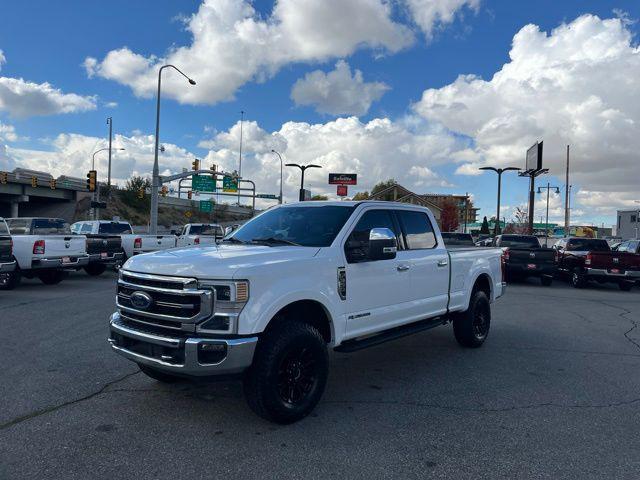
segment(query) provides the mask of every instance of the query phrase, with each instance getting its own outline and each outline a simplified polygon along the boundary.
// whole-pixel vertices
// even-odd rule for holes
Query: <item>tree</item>
[[[480,234],[490,234],[489,226],[488,221],[486,216],[484,216],[482,224],[480,231]]]
[[[459,224],[458,209],[455,203],[452,199],[444,201],[441,214],[441,218],[442,231],[447,232],[451,232],[457,230]]]
[[[126,182],[125,187],[125,191],[138,192],[142,188],[151,188],[151,184],[150,179],[139,176],[134,176]]]
[[[515,218],[513,222],[513,227],[514,233],[519,234],[528,234],[528,212],[524,209],[520,207],[516,207],[515,214]]]
[[[369,195],[370,196],[368,191],[363,191],[365,192],[359,192],[354,195],[352,199],[355,201],[360,201],[369,199]]]
[[[311,197],[311,200],[314,201],[324,201],[328,200],[328,196],[319,194]]]
[[[150,179],[139,176],[132,176],[126,183],[124,189],[121,194],[124,203],[142,209],[148,208],[150,201],[149,195],[145,194],[141,200],[138,195],[141,189],[147,190],[147,189],[151,188],[151,184]]]

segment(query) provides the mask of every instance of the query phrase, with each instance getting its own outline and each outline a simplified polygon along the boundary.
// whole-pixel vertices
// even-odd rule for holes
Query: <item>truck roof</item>
[[[381,200],[341,201],[330,200],[328,201],[310,201],[289,203],[289,204],[278,205],[278,207],[290,207],[299,206],[300,204],[304,204],[304,206],[335,206],[354,207],[363,204],[369,204],[383,206],[387,208],[402,207],[410,207],[422,209],[427,209],[427,207],[407,203],[388,201]]]

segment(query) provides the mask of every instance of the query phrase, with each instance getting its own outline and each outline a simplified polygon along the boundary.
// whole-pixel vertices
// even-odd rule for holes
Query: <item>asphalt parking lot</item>
[[[59,285],[48,287],[30,280],[13,292],[0,292],[1,383],[0,408],[0,478],[419,478],[599,478],[638,479],[640,466],[640,289],[622,293],[616,286],[596,286],[578,291],[558,281],[549,289],[534,282],[513,285],[494,308],[491,334],[482,349],[466,350],[459,348],[447,326],[353,354],[332,354],[330,380],[322,401],[311,417],[289,427],[270,424],[253,415],[244,402],[239,382],[162,385],[139,373],[136,366],[111,352],[106,341],[108,316],[113,309],[115,273],[96,278],[76,273]]]

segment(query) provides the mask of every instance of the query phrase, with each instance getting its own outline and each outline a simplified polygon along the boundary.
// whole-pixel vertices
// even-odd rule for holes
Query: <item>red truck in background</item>
[[[622,291],[630,291],[636,281],[640,279],[640,255],[628,252],[612,251],[606,241],[602,239],[576,238],[564,238],[554,245],[556,252],[556,261],[558,265],[558,272],[569,277],[572,285],[577,288],[583,288],[592,280],[601,283],[617,283]]]

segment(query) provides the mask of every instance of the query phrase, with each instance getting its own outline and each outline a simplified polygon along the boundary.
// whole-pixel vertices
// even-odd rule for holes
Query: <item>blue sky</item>
[[[301,53],[291,59],[268,61],[231,89],[234,99],[180,98],[180,89],[189,90],[188,84],[177,85],[162,103],[161,142],[176,146],[175,156],[164,160],[166,169],[179,170],[192,153],[232,168],[234,130],[241,108],[255,125],[255,144],[266,150],[276,131],[275,145],[285,147],[287,160],[313,160],[309,150],[347,171],[358,171],[363,188],[388,177],[411,183],[410,166],[422,167],[423,183],[406,185],[419,193],[437,191],[456,193],[472,192],[483,215],[493,215],[495,207],[495,176],[459,174],[463,160],[477,165],[506,163],[504,151],[513,156],[512,165],[522,166],[525,146],[540,133],[558,173],[561,169],[562,136],[544,135],[544,125],[531,129],[531,137],[515,133],[524,131],[518,116],[528,119],[536,115],[529,110],[501,115],[502,132],[512,129],[514,133],[497,153],[474,133],[497,120],[482,115],[471,126],[455,116],[456,102],[444,90],[462,74],[473,74],[488,82],[508,62],[514,36],[529,23],[551,38],[553,30],[588,14],[601,20],[621,18],[622,29],[631,36],[626,49],[625,67],[637,65],[636,41],[640,4],[630,1],[538,1],[534,2],[438,0],[434,3],[451,4],[452,21],[439,19],[431,23],[430,39],[414,10],[402,2],[387,3],[389,20],[414,37],[400,46],[369,36],[355,46],[342,48],[338,43],[321,55]],[[201,1],[175,1],[52,2],[48,1],[9,2],[3,5],[0,45],[5,61],[0,63],[0,77],[50,85],[61,92],[86,98],[94,105],[68,113],[34,114],[3,108],[0,87],[0,124],[15,133],[0,139],[6,145],[7,165],[28,167],[34,164],[81,176],[84,165],[73,149],[90,149],[106,132],[105,117],[113,115],[115,131],[130,140],[153,133],[156,102],[131,88],[133,82],[145,83],[145,73],[132,80],[124,73],[113,74],[106,60],[108,53],[126,47],[141,58],[166,57],[172,48],[192,46],[193,34],[185,28],[185,20],[198,13]],[[340,151],[339,140],[322,152],[317,145],[329,142],[325,137],[311,137],[312,133],[290,137],[280,129],[287,122],[327,125],[352,116],[362,125],[386,118],[408,135],[426,136],[436,144],[426,147],[418,141],[409,150],[428,153],[396,161],[395,150],[368,166],[367,148],[357,153]],[[315,70],[325,75],[334,70],[338,61],[344,61],[351,75],[360,70],[365,83],[385,84],[382,92],[363,112],[323,113],[314,84],[306,84],[307,103],[291,99],[293,86]],[[601,182],[591,166],[579,175],[574,190],[588,192],[575,200],[576,218],[610,225],[614,208],[628,206],[640,195],[632,185],[616,186],[613,178],[627,178],[632,160],[611,146],[600,154],[621,167],[611,174],[612,182]],[[273,167],[264,152],[252,152],[249,143],[245,162],[264,192],[277,192],[276,180],[263,172]],[[503,203],[511,208],[526,201],[526,181],[514,175],[504,181]],[[626,100],[593,93],[577,80],[566,88],[585,88],[575,94],[581,105],[596,96],[602,101],[599,113],[605,116]],[[255,1],[250,19],[275,22],[272,1]],[[533,38],[522,42],[528,58],[536,58],[538,46],[543,57],[555,45],[540,46]],[[327,191],[325,171],[310,180],[314,192]],[[191,74],[198,82],[197,90],[210,78],[199,74],[198,60],[190,60]],[[126,154],[132,173],[145,173],[145,162],[136,163],[133,151]],[[286,176],[285,191],[293,198],[297,184],[297,173]],[[90,75],[84,64],[87,56],[96,60],[98,68]],[[440,141],[448,146],[441,159],[432,161]],[[439,100],[421,101],[424,90],[432,89]],[[558,111],[575,109],[578,103],[558,104]],[[469,99],[468,84],[453,93]],[[59,135],[77,134],[75,147]],[[314,146],[293,148],[291,144],[313,140]],[[205,54],[205,63],[218,55],[214,47]],[[586,59],[584,65],[573,65],[574,71],[595,66]],[[562,77],[563,66],[544,65]],[[633,120],[638,111],[622,111],[623,116]],[[546,99],[544,90],[532,98],[542,103]],[[563,187],[564,180],[550,176],[551,183]],[[618,48],[620,40],[612,39],[611,46]],[[391,148],[405,149],[393,140]],[[387,143],[374,143],[371,148],[384,147]],[[466,107],[475,115],[471,99]],[[630,78],[638,79],[637,72],[629,71]],[[138,155],[148,155],[145,144]],[[588,28],[601,28],[597,21]],[[572,117],[580,124],[584,117]],[[238,51],[238,59],[248,51]],[[607,136],[599,144],[608,143]]]

